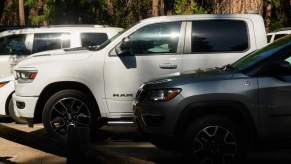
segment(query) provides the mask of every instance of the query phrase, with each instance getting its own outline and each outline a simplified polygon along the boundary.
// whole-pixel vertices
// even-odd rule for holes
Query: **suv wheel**
[[[209,163],[219,163],[223,164],[232,163],[236,163],[240,161],[244,155],[246,149],[245,145],[245,139],[244,134],[240,127],[235,122],[228,118],[223,116],[214,115],[212,116],[206,116],[198,119],[190,125],[186,131],[184,138],[185,143],[184,144],[186,148],[187,152],[194,160],[204,164]]]
[[[87,127],[91,129],[92,135],[95,131],[97,126],[97,111],[96,113],[97,108],[91,98],[87,95],[80,91],[76,90],[68,89],[70,90],[64,90],[56,93],[52,96],[48,100],[45,105],[42,118],[43,118],[43,122],[44,126],[48,133],[57,139],[61,141],[66,141],[67,136],[68,132],[68,126],[73,125],[77,127]]]

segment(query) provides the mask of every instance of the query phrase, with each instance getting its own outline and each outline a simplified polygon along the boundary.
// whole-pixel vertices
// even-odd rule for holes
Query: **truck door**
[[[125,41],[116,46],[122,47],[122,46],[131,51],[120,54],[114,52],[105,57],[105,61],[104,74],[106,98],[108,107],[111,114],[124,115],[132,115],[132,102],[139,87],[143,83],[158,78],[164,77],[168,75],[178,73],[181,71],[183,47],[185,28],[186,23],[179,21],[174,22],[157,23],[144,26],[139,29],[124,39]]]

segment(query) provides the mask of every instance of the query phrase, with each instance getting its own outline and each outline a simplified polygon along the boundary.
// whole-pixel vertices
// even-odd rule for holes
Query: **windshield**
[[[245,69],[271,56],[275,53],[282,49],[291,44],[291,36],[288,36],[278,40],[271,44],[261,49],[251,53],[243,57],[231,65],[232,68],[240,70]]]

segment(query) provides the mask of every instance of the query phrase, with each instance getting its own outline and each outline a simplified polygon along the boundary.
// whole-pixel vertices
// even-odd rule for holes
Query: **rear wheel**
[[[241,162],[244,156],[246,149],[246,138],[241,127],[237,123],[226,117],[222,116],[214,115],[205,116],[197,120],[190,125],[186,131],[184,138],[184,145],[187,151],[187,154],[194,158],[191,158],[199,163],[203,164],[214,163],[221,164],[236,163]]]
[[[86,127],[90,128],[92,134],[94,134],[97,126],[97,119],[101,117],[97,112],[97,108],[90,96],[78,90],[68,89],[69,90],[64,90],[56,93],[52,96],[49,99],[45,105],[42,118],[43,118],[43,123],[45,128],[49,134],[53,136],[57,139],[61,141],[66,141],[68,132],[68,127],[71,125],[78,127]]]
[[[8,111],[9,115],[16,123],[21,124],[26,124],[27,122],[27,121],[18,117],[17,116],[14,110],[14,107],[12,97],[10,97],[8,101],[9,101],[8,106]]]

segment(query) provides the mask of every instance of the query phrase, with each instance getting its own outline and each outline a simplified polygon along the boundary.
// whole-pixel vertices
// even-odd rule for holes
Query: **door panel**
[[[124,54],[120,55],[108,55],[105,60],[104,74],[106,98],[109,110],[112,113],[132,113],[132,103],[139,86],[143,83],[158,78],[165,77],[171,74],[181,72],[182,56],[182,52],[184,36],[185,23],[177,22],[171,22],[169,23],[161,23],[145,26],[129,36],[129,44],[131,55]]]

